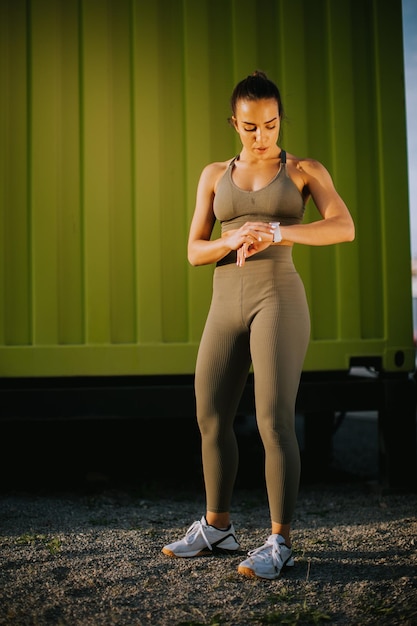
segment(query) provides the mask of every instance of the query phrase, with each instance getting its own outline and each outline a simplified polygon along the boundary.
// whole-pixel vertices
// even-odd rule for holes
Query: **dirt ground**
[[[233,503],[233,519],[241,548],[237,555],[174,560],[160,553],[162,546],[182,536],[195,519],[199,519],[204,511],[204,499],[198,471],[187,482],[182,475],[175,485],[175,467],[165,484],[116,484],[98,472],[90,474],[88,481],[79,489],[4,489],[0,496],[0,624],[10,626],[225,626],[258,626],[266,624],[337,624],[356,625],[379,624],[409,626],[417,623],[417,493],[382,490],[377,481],[376,426],[374,415],[362,415],[347,419],[334,437],[333,462],[326,480],[302,482],[294,521],[293,538],[296,566],[275,581],[248,579],[237,574],[237,566],[249,550],[262,544],[269,533],[268,511],[262,481],[248,481],[244,472],[239,479]]]

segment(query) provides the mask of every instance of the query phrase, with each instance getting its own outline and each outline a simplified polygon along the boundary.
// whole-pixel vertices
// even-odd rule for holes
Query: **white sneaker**
[[[238,567],[238,572],[247,576],[268,579],[277,579],[284,567],[290,567],[294,566],[294,560],[292,556],[292,550],[285,545],[285,539],[280,535],[274,534],[269,537],[264,545],[249,552],[249,558],[242,562]]]
[[[239,544],[236,539],[234,527],[231,523],[227,530],[220,530],[208,524],[204,515],[200,521],[196,521],[191,525],[183,539],[165,546],[162,550],[163,553],[172,557],[192,557],[219,552],[234,552],[240,548]]]

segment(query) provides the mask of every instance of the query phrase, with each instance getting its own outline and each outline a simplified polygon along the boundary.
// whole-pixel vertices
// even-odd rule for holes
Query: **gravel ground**
[[[236,568],[248,550],[262,544],[269,533],[268,513],[263,486],[238,487],[234,496],[233,517],[241,548],[237,555],[172,560],[161,553],[162,546],[180,537],[204,510],[203,492],[198,488],[117,487],[104,483],[73,491],[6,491],[0,497],[0,624],[10,626],[179,626],[216,625],[241,626],[271,624],[382,624],[417,625],[417,493],[383,493],[375,480],[376,463],[375,420],[368,416],[347,422],[334,439],[334,465],[338,471],[327,481],[301,486],[294,523],[293,537],[296,565],[275,582],[248,579],[237,574]]]

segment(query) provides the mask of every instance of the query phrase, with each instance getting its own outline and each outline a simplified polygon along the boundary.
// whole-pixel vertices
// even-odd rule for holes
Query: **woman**
[[[354,225],[347,207],[335,189],[331,177],[323,165],[312,159],[301,159],[287,153],[278,145],[283,109],[279,88],[262,72],[258,71],[237,84],[231,98],[231,123],[239,135],[242,147],[239,155],[231,160],[213,163],[204,168],[198,186],[195,210],[189,233],[188,258],[192,265],[215,264],[212,301],[201,341],[196,365],[195,382],[197,417],[202,440],[202,456],[206,495],[206,514],[189,528],[185,537],[162,548],[166,555],[178,557],[192,557],[219,551],[234,552],[240,547],[230,517],[230,505],[238,464],[238,453],[233,423],[251,363],[253,364],[256,418],[265,453],[265,475],[271,520],[271,534],[264,545],[251,551],[237,569],[241,574],[269,579],[278,578],[283,568],[294,564],[291,548],[290,528],[298,493],[300,470],[300,456],[295,430],[295,404],[310,332],[310,319],[303,285],[292,261],[292,244],[325,245],[354,240]],[[302,223],[306,202],[312,197],[322,219],[306,224]],[[210,240],[216,219],[221,223],[221,238]]]

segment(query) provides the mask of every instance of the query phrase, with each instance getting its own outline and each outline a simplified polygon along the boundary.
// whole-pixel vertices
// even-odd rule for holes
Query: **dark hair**
[[[278,110],[280,118],[283,118],[284,112],[281,96],[278,88],[274,82],[270,80],[264,72],[257,70],[238,83],[234,89],[230,101],[230,103],[233,115],[235,115],[237,102],[242,99],[247,100],[274,99],[278,105]]]

